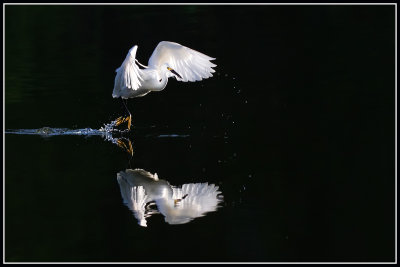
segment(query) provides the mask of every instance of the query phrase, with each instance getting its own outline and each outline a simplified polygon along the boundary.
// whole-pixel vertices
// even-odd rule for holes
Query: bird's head
[[[181,75],[176,72],[176,71],[167,64],[166,63],[163,67],[165,72],[166,72],[168,77],[171,77],[175,75],[176,76],[180,78],[181,79],[182,79]]]

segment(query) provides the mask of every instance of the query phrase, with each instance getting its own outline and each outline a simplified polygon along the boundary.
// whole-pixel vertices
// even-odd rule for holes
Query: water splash
[[[117,144],[117,138],[113,137],[114,134],[120,136],[129,132],[128,128],[124,130],[117,129],[117,119],[104,125],[98,129],[86,128],[78,129],[58,128],[44,127],[37,129],[9,129],[5,131],[5,134],[33,135],[39,135],[43,137],[59,136],[66,135],[91,136],[102,136],[105,140],[110,141],[115,144]],[[185,138],[190,136],[186,134],[150,134],[145,137],[168,138]]]
[[[67,135],[90,136],[99,136],[103,137],[106,141],[110,141],[115,144],[117,144],[117,139],[119,138],[114,138],[113,135],[115,133],[126,133],[128,130],[121,130],[114,128],[117,126],[116,123],[117,120],[116,120],[104,125],[98,129],[86,128],[78,129],[58,128],[44,127],[37,129],[18,129],[6,130],[5,134],[31,135],[39,135],[43,137],[60,136]]]
[[[107,124],[103,124],[105,125],[99,129],[86,128],[78,129],[58,128],[44,127],[37,129],[26,129],[6,130],[4,134],[11,134],[32,135],[50,136],[69,135],[78,135],[91,136],[95,135],[106,136],[116,132],[123,133],[127,131],[127,130],[122,131],[115,128],[116,124],[116,120]]]
[[[71,135],[86,136],[99,136],[103,137],[105,141],[108,141],[122,148],[132,155],[133,151],[132,144],[129,138],[123,137],[121,135],[128,132],[128,130],[120,130],[115,128],[117,125],[117,119],[107,124],[105,124],[99,129],[86,128],[80,129],[56,128],[47,127],[43,127],[38,129],[29,129],[7,130],[4,132],[7,134],[32,135],[39,135],[45,138],[53,136]],[[114,136],[112,135],[119,132],[118,136]]]
[[[7,134],[11,134],[32,135],[51,136],[64,135],[101,135],[106,133],[100,130],[95,130],[90,128],[78,129],[57,128],[43,127],[39,129],[28,129],[6,130],[5,133]]]

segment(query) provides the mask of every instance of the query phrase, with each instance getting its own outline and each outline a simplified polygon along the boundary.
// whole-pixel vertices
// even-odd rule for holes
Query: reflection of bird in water
[[[131,140],[128,138],[117,138],[116,140],[116,144],[124,150],[129,154],[132,156],[133,156],[133,149]]]
[[[166,87],[169,77],[174,77],[179,81],[188,82],[199,81],[206,78],[212,77],[211,73],[216,72],[211,68],[217,66],[209,61],[216,59],[174,42],[162,41],[157,46],[153,52],[148,62],[148,67],[139,63],[136,58],[136,53],[138,46],[136,45],[130,49],[127,56],[122,64],[116,71],[115,83],[112,96],[115,98],[121,97],[123,103],[129,114],[125,119],[121,117],[117,119],[117,125],[127,121],[129,130],[131,126],[131,115],[124,100],[129,98],[140,97],[145,95],[152,91],[161,91]],[[136,62],[144,68],[140,69]]]
[[[204,216],[206,212],[211,212],[217,209],[222,197],[217,185],[205,183],[193,183],[185,184],[180,187],[171,186],[167,181],[158,178],[157,174],[153,174],[141,169],[128,169],[117,173],[117,179],[120,186],[122,198],[124,202],[133,212],[138,222],[142,226],[147,226],[146,218],[156,213],[160,213],[164,215],[166,222],[170,224],[184,224],[198,217]],[[159,211],[150,207],[155,203]]]
[[[105,139],[115,144],[119,147],[121,148],[131,156],[133,156],[133,149],[132,142],[129,137],[114,137],[112,133],[110,132],[106,132],[106,133],[104,136]]]

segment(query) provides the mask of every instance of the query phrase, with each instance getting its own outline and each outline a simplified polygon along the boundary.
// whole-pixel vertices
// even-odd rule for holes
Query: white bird
[[[204,216],[207,212],[211,212],[217,209],[222,197],[218,187],[213,184],[203,183],[193,183],[185,184],[180,187],[171,186],[167,181],[158,178],[157,174],[153,174],[141,169],[128,169],[118,173],[117,178],[120,188],[123,201],[133,212],[135,217],[138,221],[139,225],[146,227],[147,223],[146,219],[152,215],[158,213],[163,214],[167,223],[172,224],[184,224],[198,217]],[[157,206],[158,210],[150,208],[154,202]]]
[[[123,99],[141,97],[152,91],[160,91],[165,88],[170,77],[175,77],[178,81],[189,82],[199,81],[213,76],[215,64],[209,62],[216,59],[174,42],[165,41],[161,41],[154,50],[148,62],[148,66],[145,66],[137,61],[136,54],[138,47],[137,45],[133,46],[129,51],[122,65],[116,71],[116,75],[112,97],[117,98],[121,97],[124,104],[129,113],[129,117],[123,118],[118,118],[116,126],[128,120],[128,129],[130,129],[131,123],[131,115]],[[136,62],[144,68],[140,69]]]

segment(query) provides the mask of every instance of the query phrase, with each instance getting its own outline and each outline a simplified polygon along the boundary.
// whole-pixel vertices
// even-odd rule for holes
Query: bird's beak
[[[182,79],[182,78],[176,71],[169,67],[167,67],[167,69],[177,76]]]

